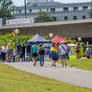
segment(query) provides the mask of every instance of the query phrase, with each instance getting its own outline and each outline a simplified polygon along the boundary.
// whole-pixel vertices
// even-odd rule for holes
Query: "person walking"
[[[53,66],[56,67],[56,60],[57,62],[59,58],[58,54],[58,50],[56,46],[54,45],[56,44],[53,44],[50,50],[49,56],[52,60],[52,68]]]
[[[41,43],[39,46],[38,53],[39,53],[40,65],[41,66],[45,65],[44,64],[44,57],[45,51]]]
[[[67,66],[66,59],[67,57],[66,53],[67,55],[67,47],[64,43],[64,42],[63,40],[60,44],[59,49],[61,57],[62,67],[64,67],[64,65]]]
[[[33,63],[34,67],[37,63],[38,52],[38,48],[35,42],[34,45],[32,47],[32,51]]]

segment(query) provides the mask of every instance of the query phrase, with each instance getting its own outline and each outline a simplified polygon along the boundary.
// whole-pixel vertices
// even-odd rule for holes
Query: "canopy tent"
[[[51,42],[54,43],[59,43],[63,41],[65,43],[69,42],[62,37],[57,35],[57,36],[52,39]]]
[[[38,34],[36,34],[32,39],[27,41],[27,43],[35,43],[33,42],[40,43],[48,43],[52,41],[48,40],[47,40],[43,38]]]

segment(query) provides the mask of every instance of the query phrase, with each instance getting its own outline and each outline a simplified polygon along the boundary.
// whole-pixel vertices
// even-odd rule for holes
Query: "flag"
[[[13,30],[13,35],[15,38],[15,32]]]

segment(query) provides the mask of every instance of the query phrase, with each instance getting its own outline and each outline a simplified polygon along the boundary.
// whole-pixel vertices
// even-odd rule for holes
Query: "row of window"
[[[47,7],[46,11],[49,11],[50,9],[50,12],[55,12],[56,10],[56,8],[52,8],[48,9]],[[63,10],[64,11],[69,11],[69,8],[68,7],[64,7]],[[73,7],[73,11],[77,11],[79,8],[80,7]],[[88,6],[83,6],[83,10],[88,10]],[[32,9],[29,9],[29,13],[33,12],[32,11]],[[22,13],[22,10],[20,8],[19,13]],[[42,9],[41,9],[37,12],[42,11]]]
[[[77,20],[78,19],[77,16],[73,16],[73,20]],[[64,20],[68,20],[68,16],[66,16],[65,15]],[[85,14],[83,17],[82,15],[82,19],[86,19],[86,18]]]

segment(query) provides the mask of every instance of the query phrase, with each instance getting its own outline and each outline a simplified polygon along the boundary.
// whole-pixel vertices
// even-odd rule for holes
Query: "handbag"
[[[68,56],[68,54],[64,47],[62,45],[62,47],[66,53],[66,56]]]

